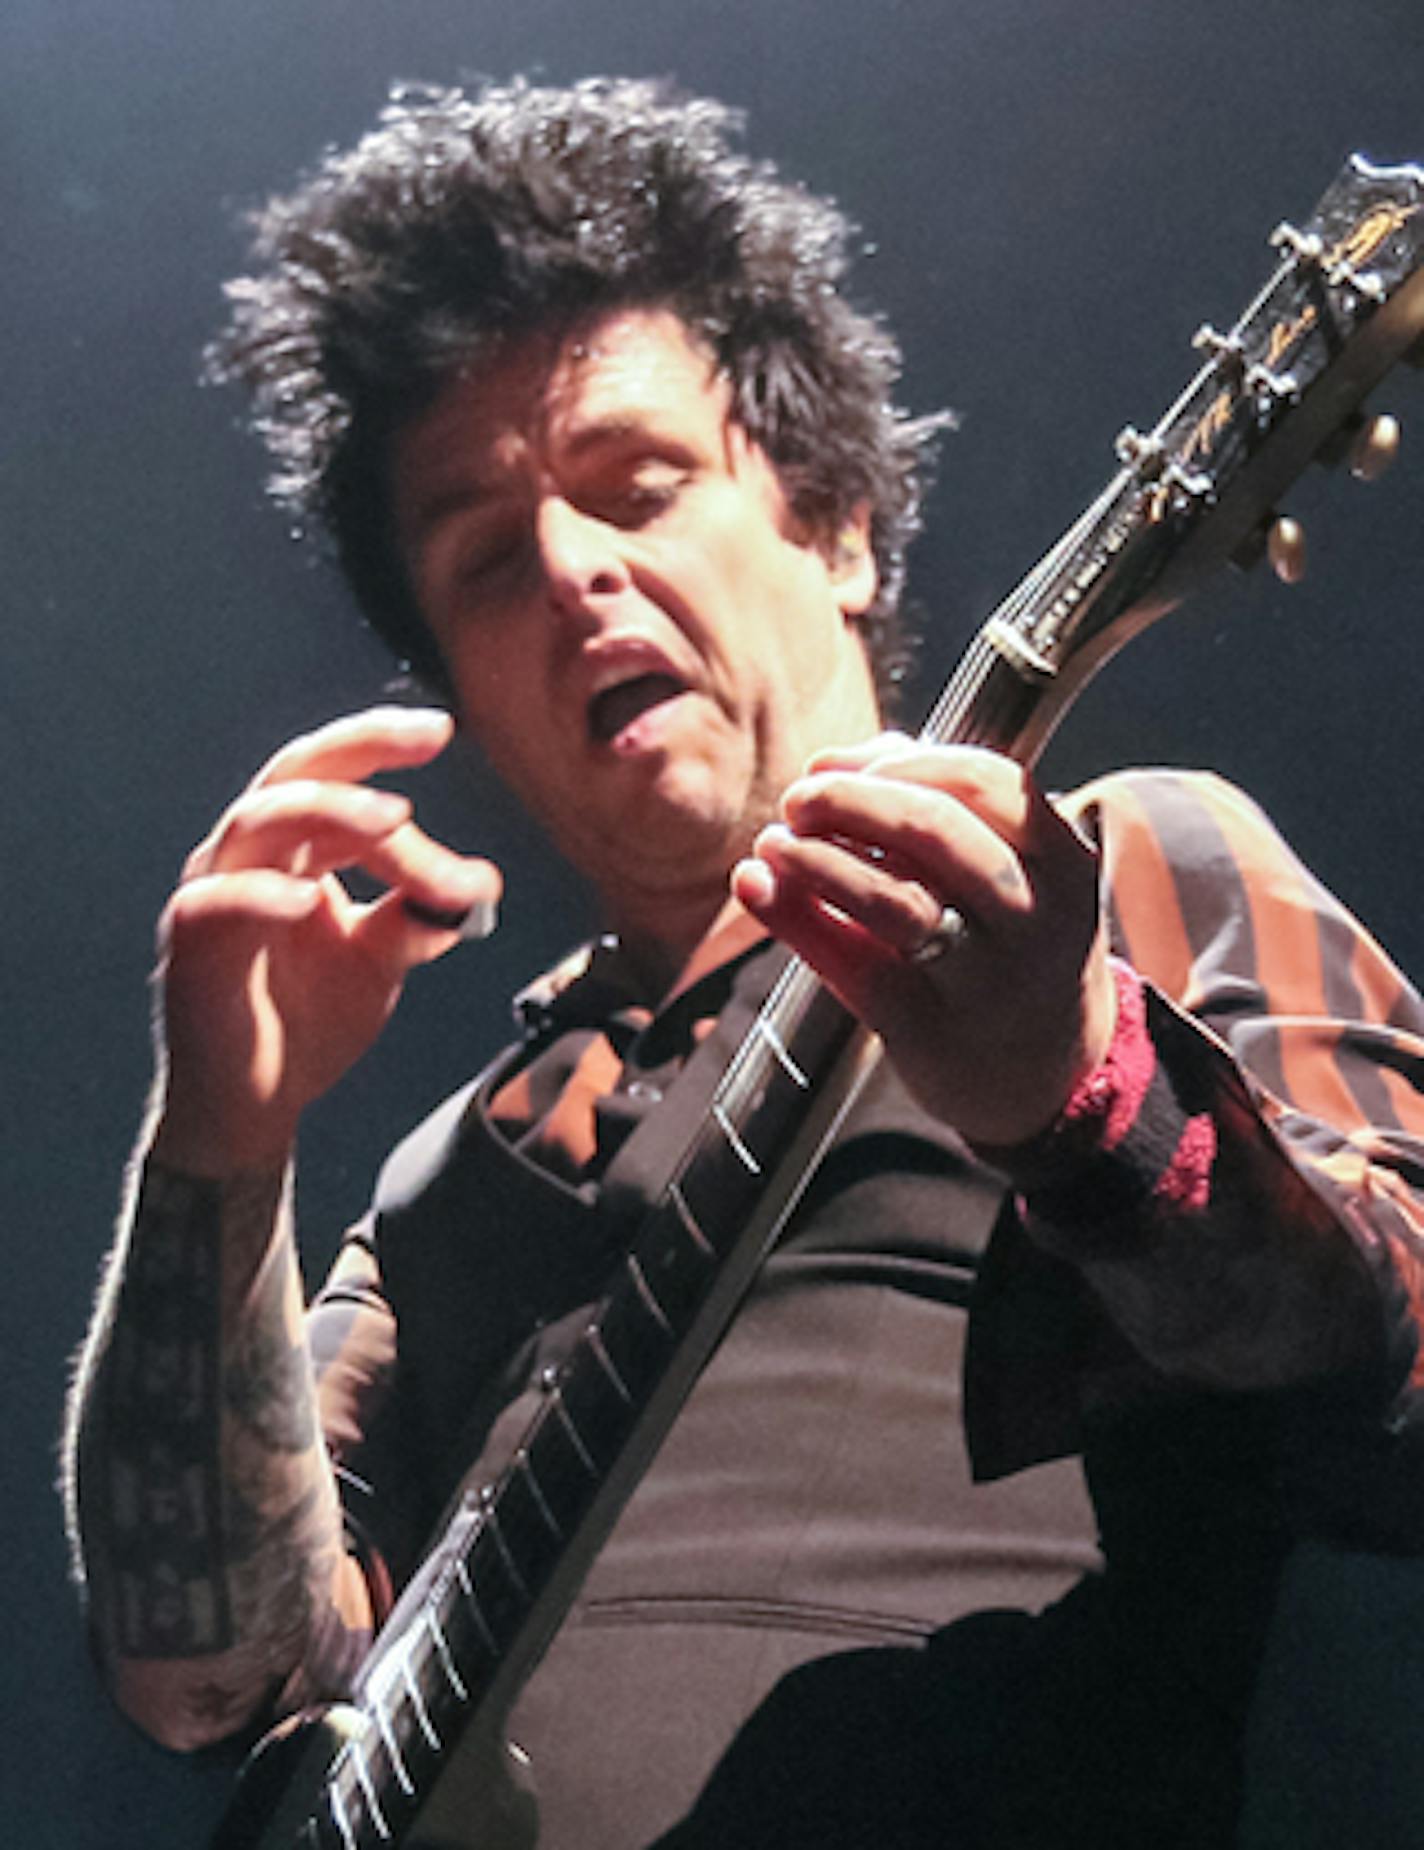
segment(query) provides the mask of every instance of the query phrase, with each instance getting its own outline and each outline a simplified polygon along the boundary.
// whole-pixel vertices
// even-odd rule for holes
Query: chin
[[[587,873],[602,885],[621,876],[634,884],[665,884],[669,870],[678,882],[697,878],[700,869],[708,877],[725,877],[755,836],[756,827],[747,828],[738,813],[727,805],[721,793],[655,790],[632,800],[621,811],[609,836],[586,844],[586,852],[580,857]]]

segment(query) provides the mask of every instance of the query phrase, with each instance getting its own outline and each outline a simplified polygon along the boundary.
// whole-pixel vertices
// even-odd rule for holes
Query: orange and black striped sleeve
[[[1424,1385],[1418,1330],[1424,1318],[1424,1003],[1374,939],[1310,874],[1251,800],[1213,775],[1162,771],[1115,774],[1061,804],[1099,844],[1119,1000],[1118,1031],[1106,1062],[1079,1087],[1057,1126],[1026,1148],[994,1155],[1017,1189],[1019,1218],[1035,1244],[1076,1266],[1138,1353],[1163,1374],[1209,1388],[1255,1391],[1337,1380],[1372,1381],[1385,1419]]]

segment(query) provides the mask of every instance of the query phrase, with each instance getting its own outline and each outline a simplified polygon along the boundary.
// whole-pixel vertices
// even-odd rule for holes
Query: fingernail
[[[492,934],[498,924],[498,905],[494,901],[480,900],[463,910],[448,910],[432,907],[407,897],[402,903],[407,914],[421,924],[444,931],[457,931],[462,940],[471,941],[483,940]]]
[[[771,904],[775,896],[776,884],[774,872],[759,858],[749,857],[737,863],[732,873],[732,885],[734,891],[743,904],[756,907],[765,907]]]
[[[446,709],[435,707],[394,707],[387,710],[386,723],[397,729],[427,731],[438,722],[447,726],[453,723],[451,714]]]
[[[469,908],[459,929],[462,939],[469,941],[482,940],[492,935],[498,923],[498,902],[491,900],[479,900]]]
[[[394,827],[408,818],[413,809],[409,799],[397,793],[368,789],[362,791],[359,798],[372,820]]]

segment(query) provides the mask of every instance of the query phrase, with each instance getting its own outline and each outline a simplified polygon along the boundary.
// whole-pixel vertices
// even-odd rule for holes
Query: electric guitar
[[[533,1798],[507,1775],[518,1754],[504,1745],[504,1719],[574,1599],[584,1576],[876,1058],[877,1047],[799,960],[792,959],[725,1073],[661,1197],[645,1216],[596,1313],[566,1361],[548,1376],[541,1406],[503,1473],[464,1491],[446,1531],[379,1637],[350,1702],[288,1728],[253,1758],[213,1850],[511,1850],[536,1838]],[[1424,360],[1424,167],[1377,167],[1354,156],[1301,229],[1278,228],[1276,269],[1229,333],[1199,333],[1200,369],[1151,432],[1124,431],[1118,442],[1119,469],[1101,495],[981,628],[924,727],[929,740],[983,744],[1032,764],[1083,685],[1117,649],[1181,600],[1217,565],[1258,553],[1280,495],[1313,459],[1343,450],[1367,395],[1400,359]]]

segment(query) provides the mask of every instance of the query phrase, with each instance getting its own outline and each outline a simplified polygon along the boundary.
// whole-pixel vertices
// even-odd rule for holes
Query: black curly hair
[[[670,307],[711,349],[731,386],[733,415],[775,464],[795,514],[829,543],[856,509],[866,505],[881,584],[863,633],[884,699],[904,668],[898,617],[906,547],[918,527],[923,479],[939,417],[910,419],[891,402],[901,358],[893,337],[839,294],[851,226],[840,210],[731,147],[742,118],[716,101],[684,97],[662,82],[592,79],[561,90],[519,83],[475,90],[398,88],[374,129],[347,152],[330,151],[297,189],[253,215],[255,273],[228,284],[231,319],[206,356],[209,379],[244,382],[252,396],[252,421],[274,460],[268,488],[303,528],[325,530],[366,618],[401,658],[441,688],[445,675],[410,588],[393,534],[388,462],[393,436],[493,340],[626,307]]]

